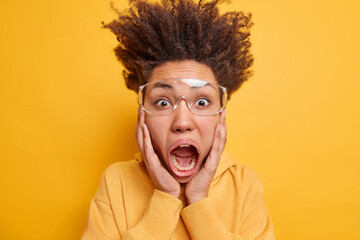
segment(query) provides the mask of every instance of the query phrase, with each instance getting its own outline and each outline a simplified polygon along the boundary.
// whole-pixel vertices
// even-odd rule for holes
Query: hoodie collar
[[[223,152],[221,156],[221,160],[220,161],[216,172],[214,178],[215,180],[218,177],[228,169],[237,164],[237,162],[228,152],[224,151]]]

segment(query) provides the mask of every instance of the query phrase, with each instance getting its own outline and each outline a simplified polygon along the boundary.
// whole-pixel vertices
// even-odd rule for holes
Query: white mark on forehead
[[[179,79],[183,78],[194,79],[200,79],[208,82],[217,83],[216,79],[211,68],[204,64],[191,60],[185,60],[187,61],[175,62],[168,62],[164,64],[157,66],[153,71],[148,81],[149,82],[153,82],[166,79]]]

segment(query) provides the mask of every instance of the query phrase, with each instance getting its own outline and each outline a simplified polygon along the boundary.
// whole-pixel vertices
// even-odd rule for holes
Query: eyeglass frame
[[[211,114],[207,114],[201,115],[203,114],[197,114],[193,112],[191,105],[188,99],[185,95],[182,95],[178,97],[177,101],[172,110],[169,114],[159,115],[163,116],[167,116],[172,114],[177,108],[181,100],[184,99],[188,108],[192,114],[199,116],[211,116],[216,115],[224,111],[226,107],[228,98],[227,92],[227,88],[215,83],[205,81],[205,80],[198,79],[192,78],[176,78],[172,79],[165,79],[154,82],[147,83],[140,86],[139,85],[138,94],[138,103],[141,109],[142,110],[150,114],[155,114],[146,109],[145,108],[141,102],[140,96],[142,96],[142,99],[144,99],[143,93],[142,92],[144,88],[148,85],[153,84],[157,82],[176,80],[196,80],[208,83],[212,85],[216,85],[217,86],[221,89],[223,90],[223,94],[222,99],[219,100],[222,101],[225,99],[225,105],[224,103],[220,110],[215,113]]]

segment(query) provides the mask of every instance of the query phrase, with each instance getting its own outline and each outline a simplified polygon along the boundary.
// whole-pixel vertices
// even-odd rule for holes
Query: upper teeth
[[[184,144],[180,145],[180,147],[189,147],[191,145],[187,144]]]

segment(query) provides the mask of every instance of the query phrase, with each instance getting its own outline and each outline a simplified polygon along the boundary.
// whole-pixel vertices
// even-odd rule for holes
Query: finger
[[[225,111],[224,111],[220,113],[220,121],[215,130],[213,142],[211,150],[208,156],[207,163],[206,161],[207,166],[205,165],[208,169],[215,167],[217,168],[218,165],[221,157],[221,155],[226,143],[226,138],[227,134],[225,118]]]
[[[141,108],[139,108],[139,112],[140,124],[141,125],[145,124],[145,113],[143,109]]]
[[[225,110],[221,112],[220,115],[220,123],[221,125],[225,125],[225,117],[226,113],[225,115]]]
[[[213,142],[210,152],[205,163],[205,165],[204,167],[211,172],[212,172],[216,171],[220,158],[221,137],[221,126],[222,125],[218,124],[215,130]]]
[[[143,155],[144,153],[144,148],[143,150],[144,142],[144,138],[143,129],[142,131],[141,127],[144,123],[144,111],[139,108],[138,109],[138,118],[136,128],[136,138],[138,145],[139,148]]]
[[[225,112],[224,110],[221,114],[220,125],[221,125],[221,129],[220,144],[220,156],[225,147],[227,139],[227,130],[226,125]]]
[[[142,127],[143,132],[144,136],[144,145],[143,147],[145,155],[146,162],[148,163],[148,167],[152,167],[157,168],[160,164],[160,162],[158,158],[156,152],[155,154],[154,149],[151,140],[150,134],[146,125],[147,124],[143,124]]]
[[[224,141],[226,138],[226,132],[225,115],[225,111],[222,111],[220,114],[220,119],[219,123],[216,128],[215,131],[211,153],[212,155],[216,155],[214,157],[218,158],[221,154],[222,151],[225,144]]]

